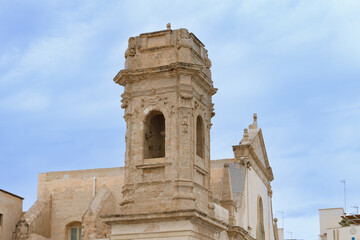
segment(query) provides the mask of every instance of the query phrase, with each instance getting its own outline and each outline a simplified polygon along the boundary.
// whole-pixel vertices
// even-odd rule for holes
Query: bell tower
[[[212,195],[210,191],[210,137],[211,119],[214,115],[212,97],[216,92],[211,77],[211,63],[203,43],[192,33],[185,29],[171,30],[169,25],[167,30],[141,34],[135,37],[130,37],[125,55],[125,68],[115,76],[114,81],[125,88],[121,102],[125,112],[126,129],[125,176],[119,212],[103,217],[104,221],[112,226],[112,239],[205,239],[219,239],[219,234],[226,229],[226,224],[216,216],[216,204],[212,203]]]
[[[193,34],[184,29],[174,30],[168,29],[163,31],[142,34],[136,37],[130,37],[125,55],[125,69],[120,71],[113,80],[125,88],[122,97],[122,106],[125,110],[124,116],[126,123],[125,184],[123,188],[123,200],[120,204],[124,212],[129,213],[153,212],[186,209],[199,209],[204,212],[208,212],[210,160],[210,135],[211,119],[214,114],[213,109],[212,97],[216,92],[212,82],[210,69],[211,63],[203,43]]]

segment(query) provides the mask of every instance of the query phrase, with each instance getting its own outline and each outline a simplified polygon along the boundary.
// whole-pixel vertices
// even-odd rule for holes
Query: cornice
[[[205,213],[196,209],[187,209],[185,210],[180,210],[157,212],[150,212],[134,214],[120,214],[106,215],[100,216],[106,224],[123,223],[136,223],[140,221],[142,222],[158,220],[173,219],[178,220],[182,218],[187,219],[196,219],[201,221],[207,224],[220,230],[227,230],[228,225],[222,221],[213,217],[212,217]]]
[[[270,182],[275,179],[274,178],[272,172],[271,167],[265,168],[265,167],[262,163],[255,151],[255,150],[252,145],[247,145],[249,146],[250,154],[254,160],[255,162],[261,170],[265,175],[266,176],[268,181]]]
[[[257,240],[250,236],[250,235],[246,230],[241,227],[237,226],[230,226],[228,230],[229,235],[233,238],[232,239],[250,240]]]
[[[194,64],[181,62],[171,63],[172,64],[156,67],[147,68],[139,69],[125,69],[120,71],[114,78],[114,82],[120,84],[118,85],[124,86],[128,83],[136,82],[154,77],[165,76],[163,77],[170,76],[174,77],[180,74],[184,74],[193,75],[200,77],[203,81],[201,81],[203,87],[210,88],[212,94],[216,94],[216,89],[213,87],[211,78],[205,74],[202,70],[203,70],[204,66],[198,64]]]
[[[233,146],[233,150],[235,153],[235,155],[237,150],[238,151],[244,149],[248,149],[248,152],[251,157],[256,165],[256,168],[259,169],[262,174],[266,177],[266,181],[267,181],[266,185],[269,185],[272,180],[274,179],[271,167],[266,168],[261,161],[255,151],[255,150],[252,145],[248,144],[244,145],[237,145]],[[238,156],[234,156],[236,157]]]

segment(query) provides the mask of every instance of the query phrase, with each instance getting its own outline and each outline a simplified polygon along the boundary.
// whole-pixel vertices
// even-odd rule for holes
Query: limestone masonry
[[[11,239],[15,228],[14,228],[16,224],[20,219],[23,213],[22,208],[22,204],[23,198],[8,192],[1,189],[0,190],[0,239],[3,240]]]
[[[13,240],[37,239],[68,240],[110,239],[115,240],[150,239],[154,240],[167,239],[173,240],[216,239],[227,240],[238,239],[277,240],[277,226],[272,211],[272,192],[270,182],[274,179],[267,156],[261,129],[257,125],[257,117],[254,113],[253,123],[246,129],[240,143],[232,147],[234,152],[234,158],[210,161],[210,138],[211,118],[215,115],[212,97],[216,92],[211,76],[211,63],[204,45],[194,34],[185,29],[171,30],[169,25],[167,30],[143,34],[129,38],[128,48],[125,53],[125,68],[115,76],[114,81],[124,87],[121,101],[126,123],[126,147],[124,168],[97,169],[47,173],[39,174],[38,189],[38,199],[14,227]]]

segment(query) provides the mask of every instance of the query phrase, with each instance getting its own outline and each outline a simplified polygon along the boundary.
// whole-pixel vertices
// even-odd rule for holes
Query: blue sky
[[[360,189],[358,173],[360,168],[360,44],[360,2],[356,0],[321,0],[305,1],[283,0],[193,1],[15,1],[0,0],[0,188],[25,197],[24,210],[28,209],[36,199],[37,174],[42,172],[123,166],[125,124],[120,103],[122,88],[111,81],[124,64],[124,55],[129,37],[166,28],[166,23],[171,22],[173,28],[187,28],[205,44],[213,64],[212,71],[214,84],[219,90],[214,99],[216,115],[213,119],[211,146],[211,159],[233,157],[232,146],[239,143],[244,129],[252,122],[252,113],[257,112],[259,125],[262,129],[269,158],[275,177],[273,184],[273,208],[276,217],[282,218],[278,211],[285,211],[285,238],[293,237],[307,240],[318,239],[318,208],[343,207],[343,189],[339,179],[345,178],[348,186],[348,212],[354,211],[349,207],[360,203]]]

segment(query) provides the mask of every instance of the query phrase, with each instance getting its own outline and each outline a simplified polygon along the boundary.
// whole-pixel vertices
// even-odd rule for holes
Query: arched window
[[[258,199],[258,204],[257,227],[257,235],[256,239],[259,240],[265,240],[264,223],[263,208],[263,204],[262,199],[260,196]]]
[[[79,222],[73,222],[67,225],[67,239],[70,240],[81,240],[82,238],[82,232],[81,223]]]
[[[198,116],[197,118],[196,125],[196,153],[199,157],[204,158],[205,153],[204,142],[205,144],[204,126],[203,121],[201,117],[202,116]]]
[[[160,158],[165,157],[165,119],[163,114],[159,111],[152,111],[147,116],[145,121],[144,152],[144,159],[151,158]]]

